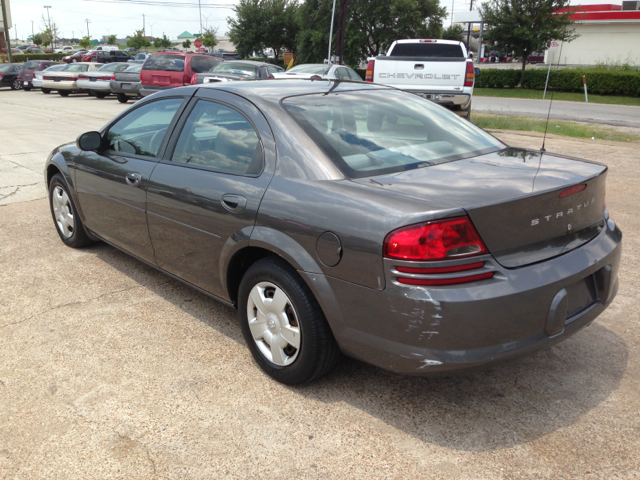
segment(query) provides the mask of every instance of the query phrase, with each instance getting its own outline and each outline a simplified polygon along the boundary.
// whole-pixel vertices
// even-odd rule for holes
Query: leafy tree
[[[183,48],[188,49],[191,47],[191,41],[188,39],[182,43]]]
[[[484,34],[488,43],[497,43],[502,51],[512,51],[518,56],[523,56],[521,80],[524,76],[527,58],[532,52],[545,50],[549,47],[552,40],[571,41],[578,37],[571,25],[574,23],[569,16],[574,12],[569,8],[570,0],[492,0],[481,5],[480,12],[483,20],[489,27]],[[564,13],[558,13],[558,9],[564,9]]]
[[[51,29],[47,28],[41,33],[42,43],[45,47],[46,47],[52,44],[53,40],[53,36],[51,32]]]
[[[377,0],[350,0],[348,6],[344,49],[345,55],[344,59],[347,64],[356,65],[367,57],[381,55],[396,39],[409,38],[441,38],[443,20],[446,15],[446,10],[440,6],[438,0],[388,0],[384,2]],[[332,0],[305,0],[298,10],[297,17],[300,30],[297,39],[297,62],[318,62],[327,57],[332,4]],[[334,21],[334,36],[331,43],[333,47],[337,38],[338,14]]]
[[[164,33],[162,38],[155,38],[153,43],[154,47],[162,49],[172,46],[172,43]]]
[[[38,46],[39,47],[43,44],[44,40],[42,33],[38,33],[34,35],[33,36],[32,41],[34,45]]]
[[[443,30],[442,37],[443,39],[459,41],[464,41],[464,27],[460,24],[453,24]]]
[[[230,39],[236,46],[237,52],[244,57],[250,56],[255,52],[259,54],[264,54],[264,50],[268,48],[272,49],[277,59],[283,49],[295,51],[296,45],[296,37],[299,27],[296,17],[298,6],[295,0],[240,0],[234,9],[236,13],[236,18],[229,17],[227,20],[230,27],[228,34]]]
[[[148,39],[144,37],[142,30],[136,30],[134,35],[128,38],[127,42],[127,46],[131,48],[135,48],[141,50],[148,47],[152,44]]]
[[[204,46],[213,49],[217,45],[218,41],[216,36],[217,34],[217,29],[210,28],[206,28],[204,34],[200,38]]]
[[[79,46],[82,48],[86,49],[90,48],[91,44],[91,40],[89,36],[84,36],[79,42]]]
[[[107,44],[110,45],[116,45],[117,43],[116,35],[110,35],[107,39]]]

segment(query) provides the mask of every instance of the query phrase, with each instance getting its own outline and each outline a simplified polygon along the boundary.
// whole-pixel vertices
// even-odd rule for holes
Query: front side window
[[[172,98],[149,103],[134,110],[114,124],[108,131],[108,149],[125,154],[139,155],[147,157],[156,157],[162,141],[171,122],[182,102],[182,99]]]
[[[254,128],[247,118],[232,108],[208,101],[199,101],[189,116],[181,133],[172,157],[172,161],[179,163],[210,168],[220,172],[244,175],[255,175],[260,173],[262,169],[262,150],[259,138]]]
[[[469,122],[425,99],[406,93],[388,90],[362,90],[323,94],[317,94],[289,97],[282,102],[283,106],[347,176],[357,178],[384,174],[420,168],[497,151],[506,147],[501,142]]]

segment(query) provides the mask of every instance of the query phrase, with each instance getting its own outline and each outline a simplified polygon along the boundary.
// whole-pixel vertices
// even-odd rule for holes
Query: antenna
[[[543,142],[542,146],[540,150],[542,153],[546,152],[545,147],[546,138],[548,127],[553,98],[555,90],[551,90],[551,97],[550,102],[547,119],[545,127],[545,130],[543,138]],[[556,70],[556,74],[559,68],[559,64],[561,60],[561,53],[564,42],[564,39],[560,45],[560,49],[558,58],[558,62]]]

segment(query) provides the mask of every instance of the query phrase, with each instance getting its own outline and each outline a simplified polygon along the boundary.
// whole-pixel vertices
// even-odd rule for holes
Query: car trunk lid
[[[606,166],[585,161],[516,148],[508,148],[495,153],[392,174],[355,180],[367,184],[426,201],[437,209],[463,208],[468,214],[489,251],[499,263],[508,268],[514,268],[552,258],[576,248],[594,238],[604,227],[604,203]]]

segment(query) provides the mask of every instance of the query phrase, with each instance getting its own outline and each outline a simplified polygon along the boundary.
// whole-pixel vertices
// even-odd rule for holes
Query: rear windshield
[[[66,71],[77,72],[84,72],[88,71],[88,69],[89,65],[83,64],[69,64],[67,68],[63,69]]]
[[[464,58],[463,52],[461,47],[459,44],[455,45],[450,44],[430,43],[425,42],[423,43],[397,43],[390,53],[390,56],[408,56],[425,57],[448,58]]]
[[[208,72],[221,61],[215,57],[209,56],[192,56],[191,59],[191,68],[193,72],[199,73],[203,73]]]
[[[254,77],[257,77],[258,73],[258,66],[250,64],[239,62],[233,62],[225,61],[224,63],[220,63],[213,68],[210,72],[221,73],[230,73]]]
[[[175,54],[168,55],[158,54],[156,55],[151,55],[146,61],[143,67],[143,70],[165,71],[174,72],[184,72],[185,55],[173,55]]]
[[[312,74],[323,75],[327,72],[330,67],[322,64],[305,64],[297,66],[290,69],[289,72],[306,73]]]
[[[99,71],[103,71],[120,72],[125,70],[131,65],[124,63],[111,63],[99,68]]]
[[[504,148],[503,144],[492,136],[451,112],[429,101],[408,93],[386,90],[375,90],[306,95],[286,98],[282,103],[287,110],[313,139],[348,177],[359,178],[431,166],[449,161],[490,153]]]
[[[39,61],[29,61],[24,64],[23,69],[34,69],[38,68]]]

